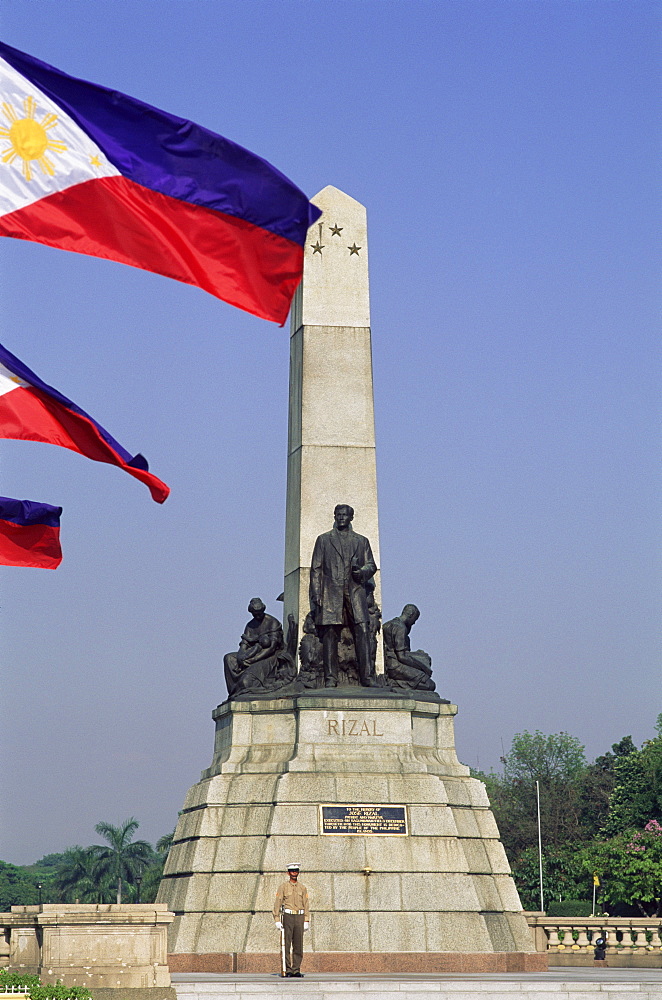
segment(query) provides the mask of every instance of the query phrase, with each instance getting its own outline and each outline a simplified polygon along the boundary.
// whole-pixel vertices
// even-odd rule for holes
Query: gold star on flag
[[[93,167],[100,168],[102,167],[102,163],[98,155],[94,155],[90,157],[90,163]]]

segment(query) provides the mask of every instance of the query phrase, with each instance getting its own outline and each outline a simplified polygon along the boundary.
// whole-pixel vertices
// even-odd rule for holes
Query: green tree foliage
[[[596,872],[601,881],[600,898],[602,903],[615,905],[623,903],[637,907],[644,916],[662,916],[662,825],[652,819],[642,830],[621,833],[605,841],[595,840],[584,848],[581,855],[585,868]]]
[[[653,739],[644,743],[640,751],[634,747],[628,752],[617,757],[614,764],[614,773],[615,785],[610,798],[608,815],[604,825],[605,836],[614,836],[631,829],[642,829],[649,820],[662,821],[662,734]]]
[[[516,734],[510,751],[502,759],[503,773],[473,774],[484,781],[524,908],[538,909],[540,904],[539,885],[536,779],[539,783],[543,856],[543,887],[545,900],[591,899],[593,872],[601,876],[600,907],[627,904],[648,915],[660,913],[662,877],[662,712],[656,721],[657,736],[638,749],[630,736],[625,736],[591,764],[586,763],[582,743],[565,732],[548,736],[538,732]]]
[[[543,892],[546,911],[548,911],[550,902],[570,899],[577,900],[590,898],[592,887],[592,879],[587,873],[583,859],[578,854],[575,846],[545,848],[543,855]],[[536,911],[540,909],[540,881],[538,846],[532,846],[523,850],[513,865],[513,874],[523,908]]]
[[[119,905],[122,901],[122,887],[124,882],[135,883],[136,874],[142,874],[145,869],[154,862],[154,853],[150,844],[143,840],[132,840],[140,823],[132,816],[117,827],[104,821],[96,825],[95,830],[106,840],[107,845],[95,845],[92,849],[97,865],[97,872],[101,878],[110,878],[117,888],[116,900]]]
[[[61,857],[61,861],[57,869],[55,880],[55,887],[58,894],[58,901],[65,902],[94,903],[106,903],[112,901],[113,888],[109,878],[100,871],[95,849],[76,846],[66,851]]]
[[[32,905],[38,902],[37,878],[23,867],[15,866],[5,862],[0,862],[0,912],[9,912],[12,905]]]
[[[537,810],[536,781],[539,781],[542,836],[546,845],[557,847],[575,839],[580,835],[582,815],[582,782],[587,770],[583,746],[578,739],[564,732],[557,734],[545,735],[539,731],[532,733],[525,731],[514,736],[510,752],[502,758],[503,775],[492,774],[481,777],[485,782],[504,845],[512,861],[533,844],[537,843]]]

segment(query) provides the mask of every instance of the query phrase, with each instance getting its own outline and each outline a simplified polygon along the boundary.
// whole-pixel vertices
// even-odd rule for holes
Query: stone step
[[[662,1000],[662,970],[624,970],[598,975],[591,969],[573,970],[559,969],[548,973],[512,974],[421,976],[350,976],[311,974],[303,979],[282,979],[274,975],[211,975],[196,981],[180,976],[172,976],[178,1000],[292,1000],[300,996],[308,1000],[434,1000],[548,1000]]]

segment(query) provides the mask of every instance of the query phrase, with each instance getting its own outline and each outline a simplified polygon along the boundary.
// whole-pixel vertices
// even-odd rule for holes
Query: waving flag
[[[322,214],[291,181],[264,160],[219,135],[122,94],[70,76],[0,42],[0,235],[36,241],[55,247],[125,263],[195,285],[233,305],[283,325],[302,273],[303,250],[308,228]]]
[[[56,390],[48,385],[4,347],[0,344],[0,438],[38,441],[66,447],[94,460],[118,466],[147,485],[154,500],[162,504],[169,494],[169,487],[148,471],[147,461],[140,454],[133,457],[99,424],[83,410]]]
[[[59,537],[62,508],[26,500],[21,501],[0,496],[0,564],[5,565],[56,569],[62,559],[62,555]]]

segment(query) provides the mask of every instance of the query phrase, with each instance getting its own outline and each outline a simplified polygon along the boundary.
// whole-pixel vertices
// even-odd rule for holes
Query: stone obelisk
[[[311,227],[305,250],[303,279],[294,299],[291,317],[287,494],[285,561],[284,622],[291,612],[301,629],[309,607],[308,592],[311,557],[316,537],[332,527],[334,506],[345,502],[355,508],[354,529],[369,538],[378,567],[379,545],[366,211],[360,203],[332,186],[327,186],[311,200],[324,212],[317,224]],[[375,576],[377,603],[381,605],[379,573]],[[379,643],[377,669],[381,673],[383,660]]]
[[[157,899],[176,913],[169,933],[171,972],[276,972],[279,941],[274,925],[274,898],[288,863],[300,862],[313,907],[305,949],[306,972],[534,971],[546,967],[546,955],[537,956],[483,786],[456,757],[453,726],[456,707],[419,685],[328,688],[298,686],[288,683],[231,696],[213,711],[216,731],[212,763],[189,790],[178,821]],[[365,208],[338,190],[328,186],[313,199],[324,213],[309,233],[302,284],[292,310],[285,605],[301,627],[308,611],[309,569],[316,536],[332,528],[334,506],[346,502],[355,508],[355,529],[369,538],[378,565],[379,548]]]

